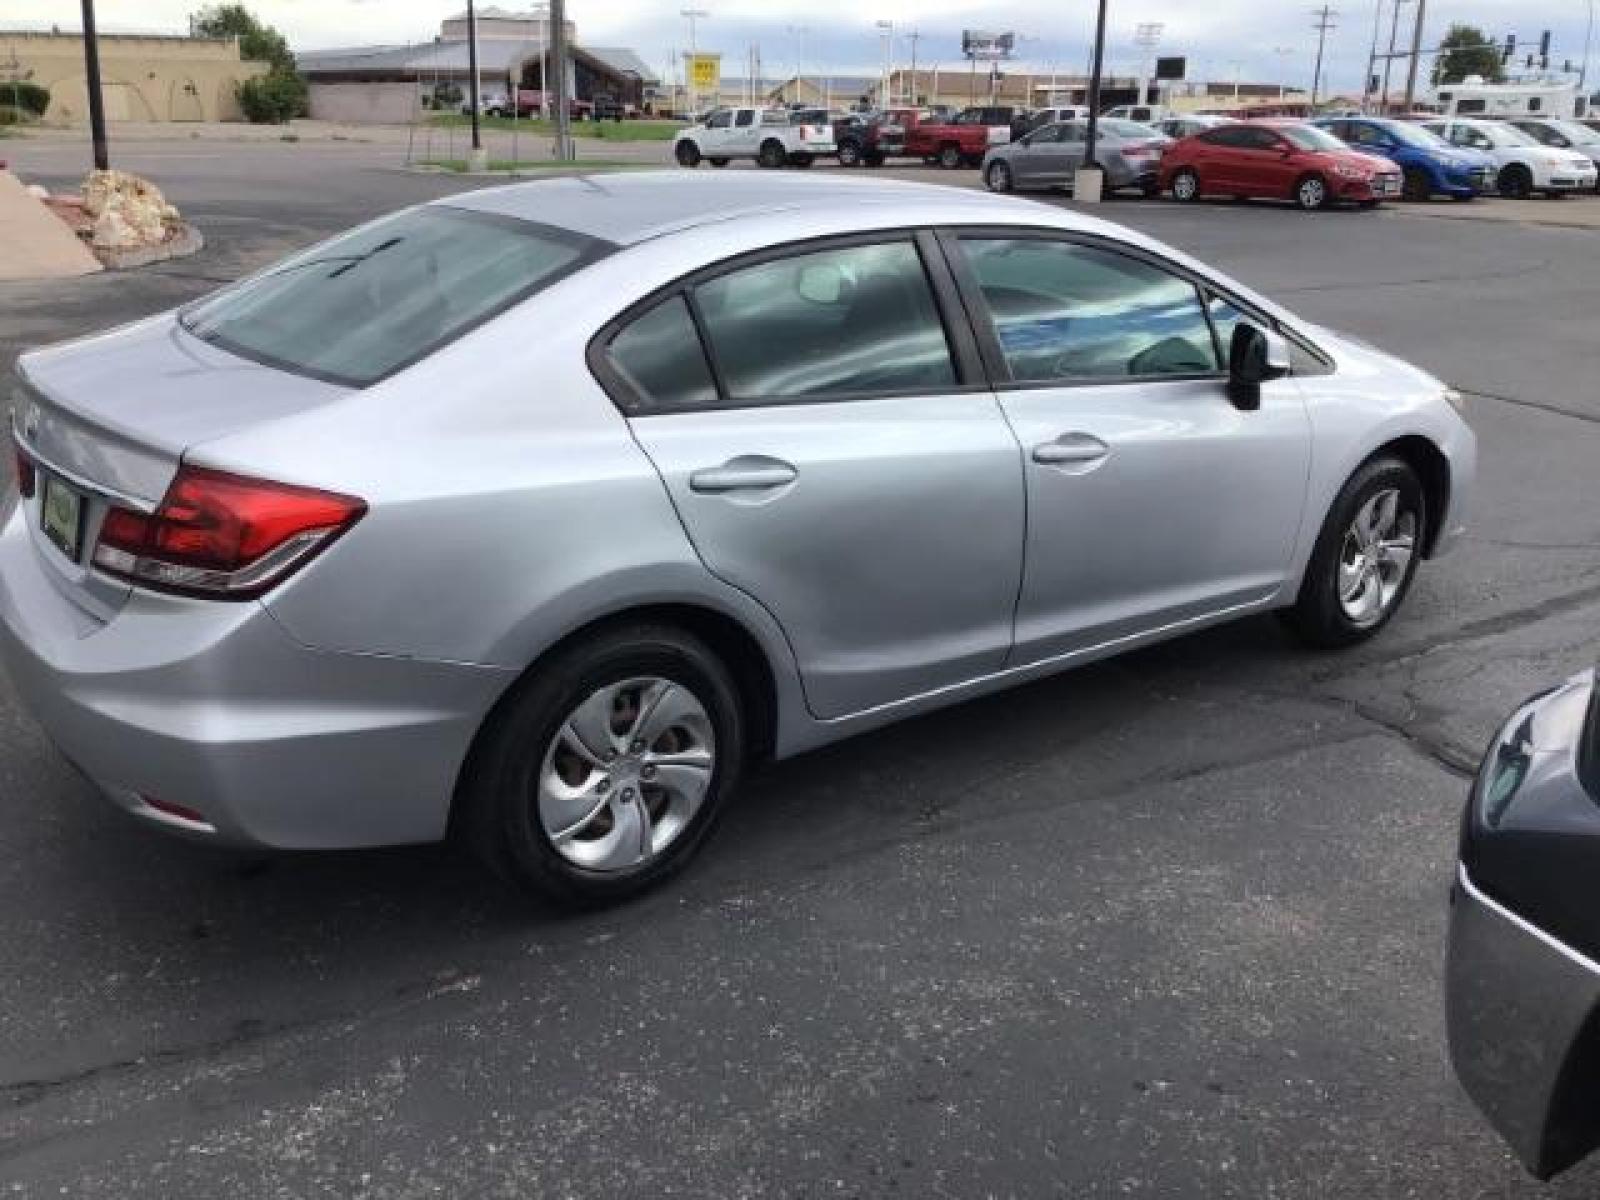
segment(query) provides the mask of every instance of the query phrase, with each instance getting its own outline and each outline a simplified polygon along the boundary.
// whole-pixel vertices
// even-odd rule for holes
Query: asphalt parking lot
[[[1267,620],[1250,621],[932,716],[766,770],[695,868],[666,890],[622,910],[570,919],[528,909],[447,849],[261,859],[174,843],[132,825],[95,798],[0,687],[0,1197],[759,1196],[1590,1197],[1600,1188],[1596,1167],[1546,1189],[1525,1178],[1452,1082],[1444,1055],[1439,987],[1445,902],[1465,781],[1495,723],[1526,694],[1593,661],[1600,608],[1599,399],[1592,384],[1598,233],[1500,222],[1463,224],[1397,212],[1302,214],[1280,207],[1126,202],[1102,210],[1214,263],[1303,313],[1415,360],[1465,391],[1483,458],[1472,536],[1454,555],[1425,567],[1408,608],[1379,640],[1345,657],[1308,656]],[[133,147],[119,163],[156,179],[208,238],[201,255],[136,273],[0,288],[0,367],[27,345],[74,336],[181,301],[355,220],[472,184],[401,172],[389,146]],[[16,168],[52,186],[81,173],[81,149],[8,143]]]

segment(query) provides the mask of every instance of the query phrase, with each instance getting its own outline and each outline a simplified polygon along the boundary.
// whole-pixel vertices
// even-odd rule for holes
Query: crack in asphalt
[[[1600,424],[1600,414],[1580,411],[1553,404],[1473,389],[1456,383],[1456,390],[1475,399],[1494,401],[1512,406],[1532,409],[1573,419],[1588,424]]]
[[[1358,290],[1367,291],[1382,288],[1397,288],[1488,281],[1503,281],[1526,277],[1548,271],[1553,264],[1548,261],[1540,261],[1533,265],[1496,273],[1479,273],[1393,280],[1337,282],[1294,287],[1282,286],[1272,289],[1276,295],[1306,295]]]

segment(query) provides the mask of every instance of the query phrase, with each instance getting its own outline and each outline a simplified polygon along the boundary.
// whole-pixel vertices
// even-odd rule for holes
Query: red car
[[[1358,152],[1322,129],[1291,121],[1255,121],[1218,126],[1177,142],[1165,151],[1162,164],[1162,186],[1181,201],[1195,201],[1207,195],[1290,200],[1307,210],[1316,210],[1336,202],[1351,202],[1369,208],[1386,198],[1401,196],[1402,174],[1391,161]]]

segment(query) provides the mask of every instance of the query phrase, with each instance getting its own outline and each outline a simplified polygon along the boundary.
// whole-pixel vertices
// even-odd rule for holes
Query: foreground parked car
[[[750,760],[792,754],[931,709],[1231,618],[1278,609],[1312,643],[1346,647],[1374,635],[1400,607],[1421,560],[1454,542],[1474,477],[1474,438],[1438,379],[1302,320],[1214,270],[1138,233],[1017,199],[851,176],[785,178],[667,172],[554,180],[462,194],[383,218],[175,312],[20,358],[12,427],[19,469],[0,522],[0,655],[14,684],[64,751],[118,805],[153,825],[208,840],[292,849],[432,841],[454,827],[509,876],[566,901],[613,900],[662,880],[703,844]]]
[[[1020,141],[988,150],[982,165],[983,180],[990,191],[1005,192],[1014,189],[1072,187],[1076,170],[1084,164],[1087,147],[1087,122],[1071,121],[1044,126],[1026,135]],[[1157,194],[1162,153],[1170,141],[1149,127],[1128,121],[1101,119],[1097,127],[1096,160],[1104,171],[1104,189],[1109,192],[1135,188],[1148,195]]]
[[[1456,147],[1482,152],[1496,163],[1500,194],[1510,198],[1526,198],[1537,192],[1548,195],[1594,190],[1596,183],[1596,166],[1586,154],[1542,145],[1529,135],[1508,123],[1458,118],[1426,121],[1422,126]]]
[[[1494,738],[1471,795],[1463,825],[1460,866],[1452,898],[1447,974],[1448,1027],[1452,1059],[1463,1086],[1531,1172],[1544,1179],[1566,1169],[1600,1147],[1600,815],[1600,711],[1593,672],[1586,672],[1520,707]]]
[[[1382,118],[1334,118],[1313,122],[1358,151],[1392,160],[1402,171],[1403,195],[1408,201],[1425,201],[1439,194],[1458,201],[1470,201],[1497,188],[1498,172],[1493,160],[1479,151],[1455,147],[1417,124]]]
[[[1401,173],[1385,160],[1353,151],[1325,131],[1301,123],[1260,121],[1216,126],[1170,146],[1163,158],[1161,186],[1180,201],[1196,201],[1208,195],[1293,201],[1304,210],[1314,211],[1342,201],[1369,207],[1401,193]]]

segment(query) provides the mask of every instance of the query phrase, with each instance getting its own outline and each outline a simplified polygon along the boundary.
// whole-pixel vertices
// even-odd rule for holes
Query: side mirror
[[[1262,384],[1289,375],[1292,366],[1288,342],[1279,334],[1248,322],[1241,322],[1234,329],[1229,350],[1229,393],[1232,403],[1242,411],[1254,411],[1260,408],[1260,389]]]

